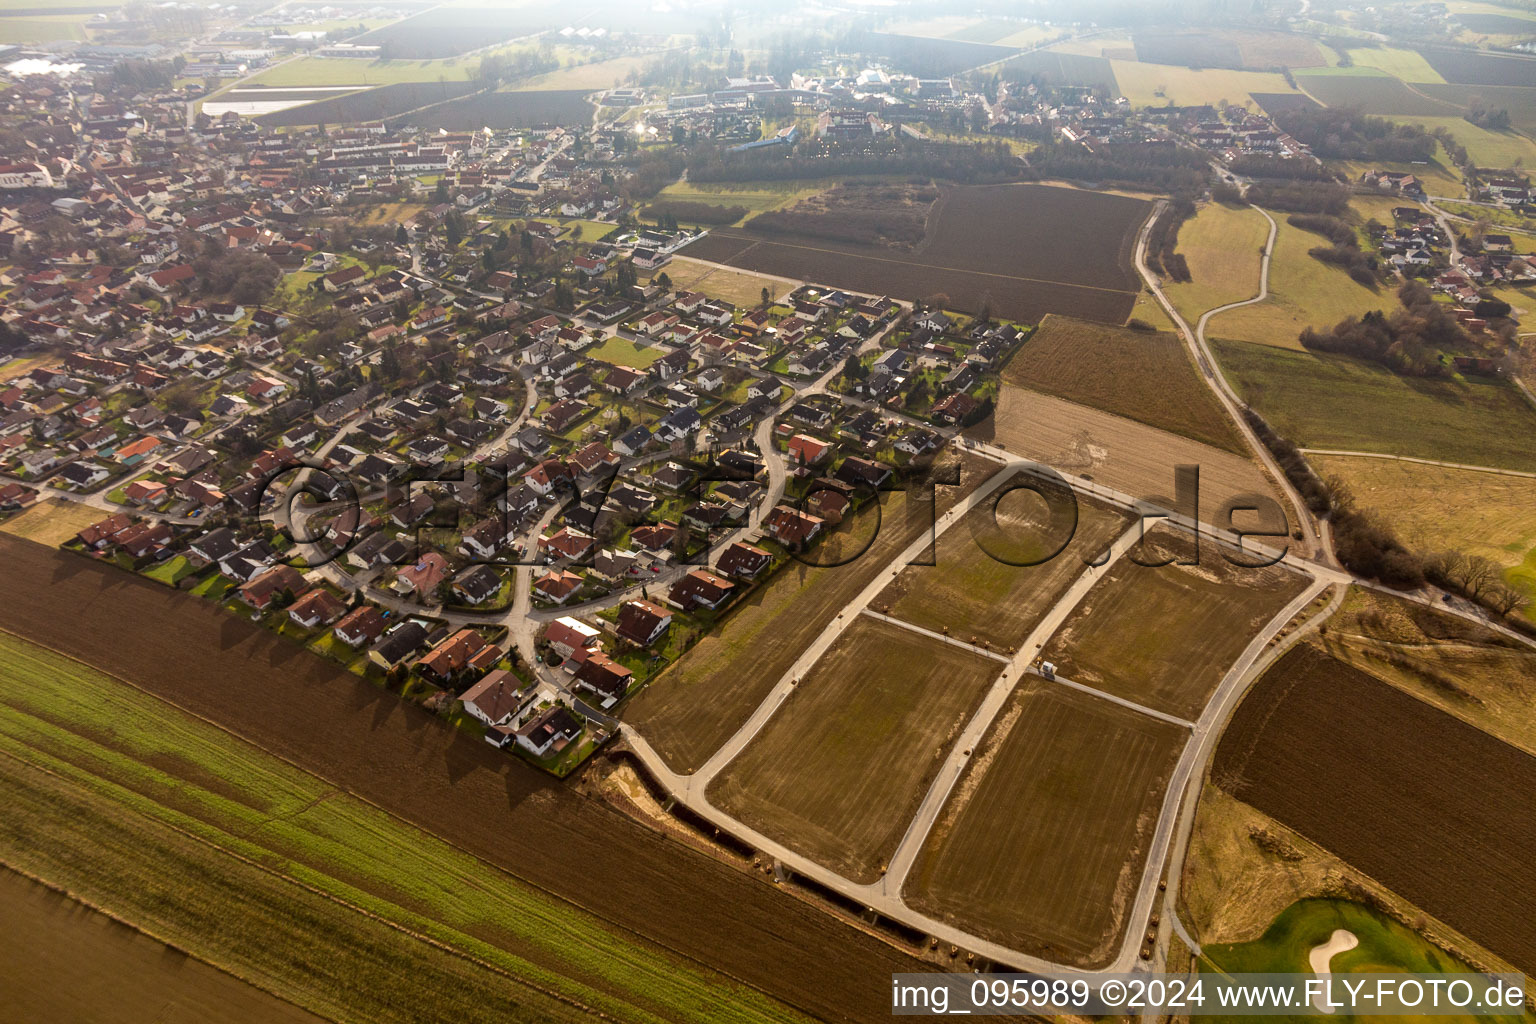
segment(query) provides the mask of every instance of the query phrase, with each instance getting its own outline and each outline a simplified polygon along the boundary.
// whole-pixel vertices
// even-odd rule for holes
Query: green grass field
[[[1355,66],[1378,69],[1405,82],[1444,84],[1444,79],[1418,51],[1388,47],[1363,47],[1350,49],[1348,53]]]
[[[693,202],[724,206],[740,206],[748,210],[747,215],[737,221],[738,225],[757,213],[779,209],[825,190],[831,182],[807,184],[803,181],[788,182],[755,182],[736,185],[695,184],[687,182],[678,182],[666,187],[658,194],[657,201]]]
[[[1395,305],[1397,300],[1386,290],[1374,291],[1355,282],[1344,270],[1323,263],[1309,255],[1309,249],[1328,244],[1321,236],[1288,225],[1283,214],[1273,214],[1278,225],[1270,273],[1270,295],[1264,302],[1222,313],[1208,321],[1207,337],[1231,338],[1299,350],[1298,334],[1306,327],[1328,328],[1344,318]]]
[[[1536,141],[1514,131],[1490,131],[1476,126],[1460,117],[1405,117],[1396,119],[1421,124],[1431,130],[1443,127],[1465,148],[1473,161],[1482,167],[1509,168],[1518,166],[1529,167],[1536,165]]]
[[[614,364],[642,369],[648,367],[664,354],[664,350],[654,347],[641,348],[633,342],[615,335],[587,352],[590,357]]]
[[[1268,234],[1268,225],[1261,214],[1253,208],[1211,202],[1201,205],[1196,215],[1181,226],[1176,251],[1186,257],[1192,280],[1185,283],[1165,283],[1164,291],[1181,315],[1193,325],[1204,312],[1228,303],[1249,298],[1258,293],[1261,253]]]
[[[1360,904],[1340,900],[1310,899],[1297,902],[1282,912],[1260,938],[1246,943],[1205,945],[1199,965],[1203,973],[1312,973],[1307,957],[1313,948],[1327,942],[1336,929],[1345,929],[1357,937],[1359,944],[1351,950],[1335,954],[1330,962],[1331,973],[1343,974],[1387,972],[1416,973],[1465,973],[1472,969],[1396,921]],[[1519,1021],[1521,1014],[1502,1017],[1447,1016],[1438,1018],[1446,1021],[1477,1020]],[[1317,1021],[1319,1016],[1273,1017],[1269,1021]],[[1384,1021],[1408,1019],[1383,1016],[1371,1019]],[[1215,1017],[1211,1020],[1253,1019]]]
[[[1536,414],[1512,386],[1477,380],[1432,380],[1401,377],[1377,365],[1341,356],[1323,356],[1240,342],[1216,341],[1216,354],[1233,385],[1280,433],[1303,447],[1370,451],[1501,468],[1536,470]]]
[[[87,40],[86,24],[90,16],[83,14],[24,17],[0,17],[0,43],[15,44],[40,43],[64,40]]]
[[[796,1020],[796,1016],[761,996],[631,938],[313,776],[138,690],[9,635],[0,638],[0,782],[8,796],[0,825],[0,859],[65,888],[245,979],[335,1020],[589,1020],[595,1012],[626,1021]]]

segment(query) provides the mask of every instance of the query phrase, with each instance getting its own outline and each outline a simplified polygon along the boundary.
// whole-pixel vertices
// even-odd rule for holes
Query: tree
[[[761,297],[761,304],[765,306],[769,304],[771,300],[771,294],[769,289],[765,286],[761,290],[760,299]]]
[[[396,243],[402,246],[408,246],[410,242],[409,234],[405,226],[402,224],[397,226],[396,235]]]

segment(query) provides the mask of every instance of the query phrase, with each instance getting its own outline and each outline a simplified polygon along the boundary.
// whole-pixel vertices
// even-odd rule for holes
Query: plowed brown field
[[[967,435],[1005,446],[1009,452],[1040,462],[1062,473],[1079,475],[1141,499],[1174,496],[1176,465],[1192,464],[1200,467],[1200,520],[1225,528],[1229,525],[1217,517],[1224,504],[1242,495],[1258,494],[1270,497],[1284,511],[1287,507],[1256,463],[1235,454],[1122,417],[1005,383],[999,393],[995,416],[966,431]],[[1258,525],[1252,517],[1239,513],[1237,523],[1254,530]],[[1280,547],[1284,537],[1266,541]]]
[[[1389,888],[1529,973],[1536,965],[1536,759],[1415,698],[1308,645],[1300,645],[1273,666],[1240,706],[1218,749],[1212,775],[1229,792],[1334,853]]]
[[[0,601],[0,627],[73,656],[221,725],[500,867],[655,942],[704,962],[825,1020],[888,1020],[890,972],[922,970],[922,963],[751,876],[672,841],[547,777],[282,638],[192,597],[31,542],[0,535],[0,556],[7,568],[6,600]]]
[[[1022,682],[965,773],[913,866],[903,896],[918,909],[1021,951],[1087,967],[1108,963],[1121,940],[1169,778],[1189,732],[1098,698],[1035,678]]]
[[[746,229],[716,229],[683,251],[689,256],[774,275],[821,282],[852,290],[915,299],[943,293],[952,307],[975,312],[986,304],[995,315],[1033,322],[1052,312],[1107,323],[1124,323],[1139,287],[1130,259],[1135,230],[1148,212],[1143,200],[1075,189],[1029,184],[954,187],[945,191],[929,218],[929,235],[917,250],[829,241],[812,237],[755,234]]]

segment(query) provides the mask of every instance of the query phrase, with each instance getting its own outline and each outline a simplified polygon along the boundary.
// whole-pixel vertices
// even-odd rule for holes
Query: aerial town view
[[[805,1024],[971,1013],[1076,1021],[1536,1018],[1536,640],[1536,0],[645,0],[564,7],[539,0],[0,0],[0,1022]]]

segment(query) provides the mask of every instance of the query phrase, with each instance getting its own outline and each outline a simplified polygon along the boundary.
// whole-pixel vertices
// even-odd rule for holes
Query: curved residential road
[[[1432,466],[1520,478],[1536,479],[1536,472],[1514,470],[1478,465],[1456,463],[1452,462],[1368,451],[1303,448],[1297,450],[1308,455],[1365,458]]]
[[[905,877],[979,741],[1048,638],[1101,577],[1103,566],[1087,568],[1006,663],[934,778],[882,878],[872,883],[857,883],[771,839],[712,804],[706,791],[712,779],[734,759],[773,717],[817,659],[855,619],[868,612],[868,604],[929,538],[925,536],[896,556],[815,640],[760,704],[742,728],[691,775],[672,770],[632,726],[621,727],[633,750],[672,798],[790,868],[882,914],[991,959],[1026,970],[1047,970],[1094,974],[1013,950],[932,918],[906,904],[901,892]],[[1308,602],[1330,584],[1349,580],[1344,574],[1300,557],[1254,544],[1248,540],[1249,551],[1269,554],[1311,578],[1307,589],[1269,622],[1231,667],[1199,722],[1176,722],[1190,729],[1191,742],[1186,743],[1167,787],[1118,956],[1105,970],[1123,972],[1140,968],[1141,937],[1159,896],[1157,888],[1173,838],[1178,804],[1202,762],[1197,757],[1213,743],[1214,723],[1230,711],[1226,701],[1236,702],[1239,683],[1249,679],[1254,664],[1276,634]],[[942,533],[1014,475],[1009,470],[1026,469],[1032,464],[1000,449],[973,443],[967,446],[1004,464],[999,473],[938,519],[936,532]],[[1067,477],[1072,487],[1128,509],[1144,507],[1137,499],[1083,479]],[[1233,545],[1242,539],[1175,513],[1164,516],[1170,524]],[[1121,556],[1140,536],[1139,522],[1110,545],[1110,560]],[[1060,685],[1091,689],[1059,679]]]
[[[1259,293],[1254,297],[1206,311],[1193,331],[1164,293],[1158,278],[1149,268],[1145,259],[1151,228],[1166,201],[1160,200],[1143,226],[1135,248],[1135,262],[1137,270],[1168,316],[1178,328],[1198,366],[1203,378],[1215,393],[1240,433],[1292,505],[1307,550],[1331,564],[1336,564],[1331,549],[1326,543],[1304,501],[1241,413],[1246,405],[1231,387],[1210,350],[1204,334],[1209,319],[1218,313],[1263,301],[1268,297],[1268,277],[1277,228],[1275,221],[1266,211],[1254,206],[1269,223],[1269,232],[1261,257]]]

